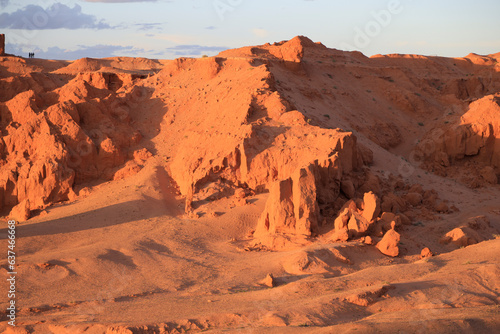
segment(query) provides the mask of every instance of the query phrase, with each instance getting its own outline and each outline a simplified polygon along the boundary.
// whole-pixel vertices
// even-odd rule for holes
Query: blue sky
[[[488,54],[500,52],[500,21],[497,16],[500,11],[500,2],[496,0],[465,1],[461,0],[275,0],[52,0],[25,1],[21,0],[0,0],[0,32],[7,35],[7,52],[26,56],[28,52],[35,51],[38,57],[58,59],[74,59],[85,57],[127,56],[170,59],[185,56],[199,57],[204,54],[214,55],[225,49],[286,40],[298,35],[304,35],[329,47],[345,50],[359,50],[366,55],[396,53],[410,53],[461,57],[471,53]]]

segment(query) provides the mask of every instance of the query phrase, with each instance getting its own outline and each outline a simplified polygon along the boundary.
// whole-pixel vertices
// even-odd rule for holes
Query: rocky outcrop
[[[417,147],[417,151],[425,160],[425,167],[439,172],[444,175],[447,168],[461,162],[466,157],[473,160],[482,166],[492,168],[473,172],[487,183],[493,184],[498,182],[497,176],[500,172],[500,95],[496,94],[484,97],[470,104],[469,110],[456,122],[433,131]],[[479,178],[476,182],[481,183]]]
[[[69,200],[73,185],[99,179],[108,180],[113,178],[116,167],[122,165],[127,159],[127,149],[138,143],[136,131],[130,127],[130,119],[114,116],[116,100],[114,93],[103,88],[97,88],[80,80],[73,79],[49,95],[39,94],[31,90],[23,91],[4,103],[0,103],[0,125],[3,136],[0,142],[0,155],[2,159],[0,166],[0,209],[10,210],[16,206],[10,215],[27,219],[27,215],[18,213],[26,208],[28,212],[44,208],[53,203]],[[92,101],[95,94],[105,98],[99,103]],[[23,206],[20,211],[18,204]]]
[[[264,211],[259,220],[254,236],[257,238],[278,233],[286,234],[310,236],[312,233],[317,232],[318,222],[320,219],[318,200],[325,201],[335,201],[340,191],[339,187],[342,170],[338,155],[333,156],[333,157],[321,162],[317,161],[295,171],[292,176],[282,181],[277,181],[272,184],[268,200]]]

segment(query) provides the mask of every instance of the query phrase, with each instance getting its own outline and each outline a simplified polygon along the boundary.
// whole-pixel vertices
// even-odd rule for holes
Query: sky
[[[500,52],[500,0],[310,0],[40,0],[36,1],[14,0],[0,0],[0,33],[6,34],[6,53],[26,56],[32,51],[40,58],[73,60],[84,57],[96,58],[122,56],[168,59],[187,57],[213,56],[226,49],[277,42],[290,39],[298,35],[303,35],[330,48],[352,51],[357,50],[368,56],[379,54],[404,53],[461,57],[472,52],[485,55]]]

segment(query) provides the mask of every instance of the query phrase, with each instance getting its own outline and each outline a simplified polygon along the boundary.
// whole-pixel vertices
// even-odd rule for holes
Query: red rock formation
[[[373,192],[369,192],[364,194],[363,201],[363,217],[369,222],[371,222],[375,220],[379,215],[381,211],[380,203],[380,199]]]
[[[4,34],[0,34],[0,56],[6,55],[5,54],[5,36]]]
[[[305,167],[299,168],[286,180],[274,182],[271,187],[269,197],[264,211],[259,220],[254,236],[257,238],[278,233],[309,236],[313,233],[317,231],[318,223],[320,219],[318,200],[334,202],[340,191],[340,181],[342,170],[339,155],[337,154],[332,157],[322,162],[316,161]]]
[[[22,86],[20,92],[0,106],[3,138],[0,142],[0,154],[4,160],[0,167],[0,209],[5,207],[10,210],[19,203],[28,203],[28,211],[42,209],[53,203],[68,200],[74,184],[102,178],[112,180],[115,167],[122,165],[126,160],[128,148],[137,142],[130,137],[136,136],[129,124],[131,120],[113,115],[115,104],[111,100],[117,101],[113,92],[105,88],[94,87],[82,78],[77,78],[65,83],[59,88],[49,85],[40,88],[41,92],[45,89],[53,90],[49,95],[30,90],[25,90]],[[97,97],[102,100],[98,103],[91,100]],[[18,87],[9,87],[12,91]]]
[[[417,148],[426,161],[426,168],[441,171],[455,164],[459,163],[466,157],[470,158],[482,165],[493,169],[484,169],[479,173],[486,183],[495,184],[498,182],[497,175],[500,174],[500,95],[497,94],[484,97],[470,104],[468,111],[457,121],[441,129],[437,129],[430,133],[421,143]],[[481,183],[479,179],[475,182]]]
[[[382,239],[376,246],[382,254],[392,257],[397,257],[399,254],[399,244],[401,236],[394,229],[388,230]]]

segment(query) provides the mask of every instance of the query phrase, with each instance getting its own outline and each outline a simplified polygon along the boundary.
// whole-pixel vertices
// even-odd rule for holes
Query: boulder
[[[383,254],[392,257],[397,257],[399,254],[399,250],[400,234],[398,233],[393,229],[389,230],[389,232],[388,230],[382,239],[376,246],[379,251]]]
[[[446,234],[443,238],[439,241],[444,244],[448,244],[451,243],[458,247],[464,247],[475,244],[479,242],[483,241],[483,238],[475,231],[469,227],[460,227],[454,229]]]
[[[341,183],[341,190],[348,199],[353,199],[355,195],[355,188],[353,182],[350,180],[343,180]]]
[[[427,248],[422,249],[420,256],[421,259],[428,258],[432,257],[433,255],[433,254],[430,249],[426,247]]]
[[[275,287],[277,285],[274,276],[270,273],[262,280],[258,283],[261,285],[271,288]]]
[[[402,224],[405,225],[411,225],[411,219],[409,217],[402,213],[399,213],[398,216],[400,219]]]
[[[363,201],[363,212],[362,216],[369,222],[373,221],[377,218],[381,211],[380,200],[377,195],[376,196],[373,192],[369,192],[364,194]]]
[[[408,193],[418,193],[422,195],[424,194],[424,191],[422,185],[418,184],[413,184],[408,191]]]
[[[369,221],[363,216],[355,212],[351,214],[351,216],[348,223],[348,233],[350,238],[360,237],[366,234],[370,226],[370,221]]]
[[[369,245],[373,245],[374,241],[373,240],[370,236],[366,236],[364,240],[362,241],[366,244]]]
[[[390,212],[397,213],[406,211],[408,206],[407,202],[402,198],[398,196],[397,196],[393,193],[388,193],[387,195],[382,198],[381,210],[385,212]]]
[[[436,212],[441,213],[445,213],[449,212],[449,208],[447,204],[445,202],[441,201],[435,207]]]
[[[423,197],[420,193],[414,192],[409,192],[408,194],[404,196],[404,198],[407,202],[413,206],[418,206],[421,204],[422,204]]]

